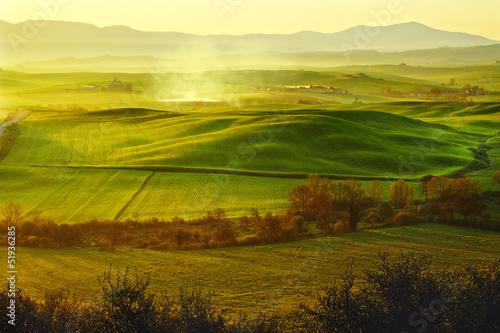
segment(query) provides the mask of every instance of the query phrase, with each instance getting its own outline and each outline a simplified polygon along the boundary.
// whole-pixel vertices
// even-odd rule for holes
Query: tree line
[[[138,214],[123,221],[92,219],[71,224],[58,224],[52,220],[44,218],[40,211],[24,214],[22,205],[12,202],[0,207],[0,223],[6,227],[14,224],[17,229],[17,245],[22,246],[56,248],[70,246],[90,246],[110,250],[124,246],[154,249],[194,249],[224,246],[253,245],[313,237],[318,233],[311,230],[310,221],[325,235],[329,235],[385,225],[406,225],[422,222],[435,222],[481,228],[500,231],[500,223],[494,221],[489,214],[484,212],[489,204],[498,205],[500,201],[500,192],[481,192],[483,186],[479,181],[457,173],[450,177],[426,175],[417,183],[417,189],[426,200],[415,200],[413,184],[403,180],[392,183],[387,190],[388,201],[384,201],[384,187],[380,181],[374,179],[366,189],[357,179],[333,180],[315,175],[309,175],[306,182],[292,189],[288,195],[289,208],[276,214],[269,212],[262,215],[256,208],[251,208],[248,214],[242,215],[235,221],[229,220],[224,210],[220,208],[208,212],[200,218],[185,220],[177,216],[169,220],[151,218],[140,221]],[[496,172],[491,178],[500,185],[500,172]]]
[[[384,202],[384,189],[381,181],[375,180],[365,189],[359,181],[353,179],[332,181],[326,178],[315,175],[309,175],[307,181],[291,190],[288,199],[291,205],[290,209],[297,215],[308,221],[315,221],[317,227],[327,234],[339,233],[358,229],[360,222],[365,228],[383,224],[404,225],[421,222],[436,222],[500,230],[500,224],[492,220],[489,214],[483,212],[489,203],[496,205],[500,202],[499,192],[481,192],[483,185],[476,179],[472,179],[460,173],[456,173],[451,177],[426,175],[419,180],[417,190],[425,196],[425,200],[416,200],[413,185],[405,180],[398,180],[389,186],[387,192],[389,200]],[[500,172],[496,172],[493,176],[493,180],[500,183]]]
[[[242,216],[235,222],[228,219],[224,210],[220,208],[208,212],[202,217],[189,220],[185,220],[177,216],[169,220],[161,220],[157,218],[151,218],[140,221],[136,214],[134,219],[129,218],[123,221],[90,219],[86,221],[69,224],[58,224],[53,220],[44,218],[42,213],[37,211],[28,214],[24,214],[22,205],[11,202],[0,208],[0,222],[4,227],[12,225],[16,226],[16,242],[18,246],[53,248],[59,248],[73,246],[82,246],[97,247],[104,250],[111,250],[125,246],[137,248],[160,249],[170,249],[174,250],[207,248],[225,246],[248,245],[260,244],[309,237],[313,236],[302,217],[292,215],[288,212],[273,214],[269,212],[262,216],[257,209],[251,208],[250,214]],[[3,238],[3,245],[6,245],[7,238]]]

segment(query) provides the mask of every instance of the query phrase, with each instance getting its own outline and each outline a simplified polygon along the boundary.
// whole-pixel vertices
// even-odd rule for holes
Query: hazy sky
[[[336,32],[361,24],[374,25],[380,23],[384,25],[416,21],[438,29],[464,32],[481,35],[493,39],[500,40],[500,0],[313,0],[128,0],[0,0],[0,19],[14,23],[28,19],[48,17],[53,20],[87,22],[101,27],[112,25],[127,25],[139,30],[150,31],[179,31],[188,33],[203,34],[288,33],[306,30],[325,32]],[[383,12],[390,15],[378,15]]]

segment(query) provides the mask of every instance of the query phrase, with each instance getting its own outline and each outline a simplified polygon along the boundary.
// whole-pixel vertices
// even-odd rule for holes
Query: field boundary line
[[[138,190],[133,194],[131,198],[122,208],[117,214],[114,219],[116,221],[118,221],[121,216],[132,203],[136,198],[144,189],[147,185],[149,181],[156,173],[157,172],[152,172],[143,182],[140,186]]]
[[[207,174],[222,174],[243,176],[277,178],[294,179],[306,179],[308,175],[315,172],[307,173],[279,173],[254,171],[234,170],[219,169],[197,168],[150,166],[103,166],[81,165],[70,166],[68,165],[25,165],[29,167],[44,168],[60,168],[79,169],[102,170],[145,171],[159,173],[184,173]],[[363,181],[381,180],[388,181],[397,181],[401,179],[410,182],[417,182],[421,179],[394,178],[366,176],[342,176],[330,174],[321,174],[320,172],[319,176],[339,180],[344,180],[353,179]]]

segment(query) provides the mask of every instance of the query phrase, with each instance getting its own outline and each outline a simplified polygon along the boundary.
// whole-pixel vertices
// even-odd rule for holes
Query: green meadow
[[[464,85],[478,85],[489,91],[500,91],[498,66],[483,64],[458,67],[362,66],[268,70],[222,70],[199,73],[26,73],[0,70],[0,124],[10,112],[32,111],[12,127],[9,135],[16,141],[0,147],[9,151],[0,155],[0,205],[13,201],[21,204],[25,213],[40,211],[43,217],[59,223],[74,223],[95,218],[102,220],[196,218],[218,208],[224,209],[232,222],[256,207],[263,215],[268,211],[277,213],[289,207],[288,192],[314,173],[333,179],[356,178],[366,190],[374,178],[382,182],[384,201],[389,201],[387,188],[397,179],[404,179],[415,187],[415,199],[425,199],[416,187],[420,178],[428,174],[449,176],[457,172],[479,179],[486,190],[499,191],[491,177],[500,167],[500,95],[468,96],[466,100],[457,100]],[[411,226],[371,228],[330,237],[320,237],[267,245],[189,250],[157,250],[122,247],[108,252],[92,246],[51,249],[21,247],[17,249],[19,289],[40,300],[46,291],[62,287],[91,305],[101,292],[96,278],[110,268],[119,272],[128,267],[151,277],[152,291],[176,294],[180,287],[187,286],[215,292],[213,303],[235,317],[260,311],[291,311],[301,302],[311,302],[302,294],[339,280],[348,261],[352,260],[357,274],[374,265],[378,250],[427,252],[432,255],[436,267],[454,267],[466,263],[490,262],[500,256],[500,236],[491,231],[436,224],[420,224]],[[304,85],[341,88],[349,93],[291,92],[284,87]],[[115,78],[132,85],[135,92],[108,92],[104,88]],[[447,91],[437,98],[409,96],[415,89],[427,91],[437,88]],[[494,222],[500,218],[498,206],[493,203],[486,211]],[[77,89],[90,84],[101,86],[104,90],[82,91]],[[402,93],[389,96],[383,93],[385,86]],[[366,77],[347,77],[362,72]],[[457,84],[447,86],[452,77]],[[353,104],[357,97],[364,103]]]
[[[15,125],[20,133],[8,153],[0,162],[0,203],[19,201],[27,212],[38,210],[59,223],[85,220],[90,218],[123,219],[137,215],[143,218],[195,217],[215,208],[224,208],[231,218],[247,213],[250,207],[277,212],[287,207],[287,193],[311,172],[334,178],[356,178],[362,180],[381,179],[386,187],[395,179],[417,180],[426,174],[445,175],[460,172],[477,177],[485,184],[485,189],[495,189],[490,176],[500,168],[498,135],[500,106],[497,95],[473,96],[464,101],[435,100],[384,96],[379,88],[389,86],[392,90],[408,93],[418,86],[427,91],[437,87],[457,92],[465,84],[480,85],[489,90],[498,90],[498,65],[472,65],[460,67],[423,67],[378,65],[286,70],[209,71],[201,73],[52,73],[33,74],[0,70],[0,120],[9,113],[29,109],[32,113]],[[136,93],[115,93],[103,91],[76,91],[77,87],[93,83],[104,88],[115,77],[134,87]],[[285,86],[318,85],[348,90],[349,94],[304,93],[281,91]],[[188,102],[168,103],[163,100],[201,98],[219,100],[215,103]],[[299,105],[298,99],[315,101],[325,105]],[[455,86],[442,87],[451,77],[457,81]],[[364,72],[366,78],[344,77]],[[351,104],[357,96],[364,104]]]
[[[286,111],[253,106],[245,110],[230,108],[185,112],[176,112],[135,109],[83,112],[36,110],[18,124],[20,134],[0,166],[1,202],[18,201],[29,211],[38,210],[59,222],[73,222],[92,218],[123,219],[131,216],[169,218],[175,216],[194,217],[216,208],[224,208],[232,218],[247,213],[250,207],[277,212],[287,207],[287,192],[304,180],[307,174],[314,173],[331,177],[351,177],[361,179],[402,179],[416,180],[426,174],[449,175],[456,171],[477,174],[489,185],[491,175],[485,159],[473,151],[486,144],[496,154],[495,129],[489,122],[478,122],[477,117],[497,117],[498,105],[491,102],[469,109],[466,105],[459,110],[447,103],[426,107],[428,103],[413,102],[356,106],[292,107]],[[467,113],[465,123],[454,123],[454,127],[440,124],[439,119],[458,116]],[[472,131],[465,133],[458,129],[473,122]],[[389,108],[391,113],[380,111]],[[489,162],[496,166],[496,159]]]
[[[352,259],[356,274],[360,276],[364,268],[372,267],[379,248],[388,249],[394,254],[412,249],[419,253],[426,252],[432,256],[436,267],[456,267],[468,263],[490,262],[500,256],[500,238],[498,234],[487,231],[433,224],[426,224],[409,227],[384,228],[344,234],[334,237],[318,238],[285,243],[248,247],[240,247],[184,251],[129,250],[103,251],[93,248],[54,250],[23,248],[18,249],[20,283],[19,289],[40,299],[48,289],[67,288],[74,295],[89,303],[101,292],[96,278],[111,267],[116,272],[121,272],[128,267],[138,272],[140,276],[151,276],[151,290],[175,295],[180,287],[187,286],[215,292],[214,302],[218,307],[226,308],[233,317],[246,313],[293,310],[301,302],[309,300],[300,293],[319,288],[338,280],[345,270],[347,261]]]
[[[184,218],[194,218],[202,216],[208,210],[224,207],[230,217],[234,218],[247,213],[252,206],[264,211],[279,211],[287,208],[287,195],[291,188],[302,183],[303,179],[264,178],[233,175],[225,175],[221,177],[216,174],[164,173],[155,173],[140,192],[141,186],[152,172],[147,171],[100,169],[89,169],[4,167],[0,169],[1,198],[2,202],[12,201],[21,203],[26,212],[41,211],[44,217],[52,219],[59,223],[68,223],[87,220],[94,217],[99,219],[132,218],[136,212],[141,219],[156,217],[169,219],[177,215]],[[132,200],[135,193],[139,194]]]
[[[192,112],[185,114],[128,109],[122,112],[104,111],[81,114],[35,111],[18,126],[21,134],[3,163],[9,165],[68,166],[146,166],[220,169],[280,173],[316,173],[337,176],[362,177],[383,177],[388,173],[400,173],[398,157],[408,152],[419,151],[428,139],[434,140],[436,148],[425,157],[423,162],[410,178],[416,178],[428,173],[448,174],[468,168],[481,168],[481,163],[468,148],[476,148],[487,136],[483,134],[463,135],[450,128],[388,113],[365,110],[351,110],[347,107],[340,110],[241,111],[235,110],[210,113],[202,112]]]

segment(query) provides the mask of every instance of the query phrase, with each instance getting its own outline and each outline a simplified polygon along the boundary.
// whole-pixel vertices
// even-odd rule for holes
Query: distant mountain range
[[[336,33],[301,32],[289,35],[277,34],[251,34],[239,36],[225,35],[213,35],[203,36],[173,32],[146,32],[135,30],[126,26],[115,26],[100,28],[90,24],[72,22],[52,21],[47,22],[27,21],[16,24],[0,21],[0,65],[4,66],[26,62],[38,62],[68,57],[83,58],[93,58],[105,55],[111,56],[130,57],[144,56],[165,59],[169,59],[173,62],[188,58],[218,58],[230,55],[261,54],[272,53],[265,56],[287,53],[334,53],[353,49],[364,50],[378,56],[382,52],[398,52],[449,47],[447,48],[482,46],[492,45],[500,42],[470,34],[437,30],[415,22],[379,27],[358,26]],[[344,55],[361,54],[357,50],[356,53],[342,52]],[[446,58],[454,58],[451,53]]]

